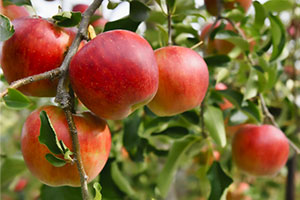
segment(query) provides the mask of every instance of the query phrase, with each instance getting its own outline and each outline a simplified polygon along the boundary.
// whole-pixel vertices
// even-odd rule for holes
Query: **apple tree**
[[[1,162],[1,200],[15,199],[114,200],[178,199],[205,200],[279,199],[294,200],[300,198],[300,158],[300,0],[200,0],[110,1],[96,0],[80,3],[52,0],[43,1],[43,6],[55,5],[58,11],[48,18],[38,12],[41,6],[37,1],[23,0],[0,0],[1,73],[0,92]],[[122,11],[128,14],[116,20],[112,15]]]

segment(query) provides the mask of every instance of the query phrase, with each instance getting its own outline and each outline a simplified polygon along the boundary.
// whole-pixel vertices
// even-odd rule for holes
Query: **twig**
[[[39,74],[31,76],[21,79],[18,80],[13,82],[1,93],[0,94],[0,99],[5,96],[8,92],[8,89],[16,89],[20,87],[31,83],[34,82],[47,79],[51,79],[52,80],[59,77],[61,73],[60,69],[58,68]]]
[[[79,26],[78,31],[74,40],[66,55],[64,60],[60,68],[62,75],[59,81],[57,90],[57,94],[55,100],[63,109],[65,113],[67,119],[70,132],[72,138],[72,142],[74,154],[74,157],[80,177],[82,196],[83,200],[87,200],[90,199],[88,190],[87,181],[88,178],[83,167],[83,165],[80,153],[80,147],[78,138],[78,134],[76,128],[72,115],[73,105],[71,96],[69,92],[70,91],[68,74],[69,66],[71,59],[75,54],[80,44],[81,40],[87,37],[87,31],[90,19],[96,10],[101,4],[103,0],[95,0],[82,15],[82,19]]]
[[[172,11],[171,11],[169,6],[167,3],[167,11],[168,27],[168,46],[171,46],[172,44]]]

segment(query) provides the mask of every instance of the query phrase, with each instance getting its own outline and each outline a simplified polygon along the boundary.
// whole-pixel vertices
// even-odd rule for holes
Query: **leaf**
[[[50,162],[53,166],[57,167],[61,167],[65,165],[66,163],[66,161],[53,155],[54,154],[49,154],[49,153],[45,155],[45,157],[49,163]]]
[[[94,200],[102,200],[102,197],[101,192],[102,188],[100,184],[101,183],[96,182],[93,184],[93,188],[95,189],[95,195]]]
[[[260,110],[257,106],[256,104],[251,101],[248,100],[245,106],[241,107],[241,110],[246,114],[253,119],[258,122],[261,122],[261,119]]]
[[[182,138],[182,137],[187,135],[188,133],[189,135],[189,132],[187,128],[181,127],[171,127],[161,132],[157,132],[152,134],[152,136],[162,135],[167,136],[173,138]]]
[[[18,109],[23,109],[29,107],[32,103],[28,97],[22,94],[22,93],[15,89],[8,88],[8,92],[6,96],[3,97],[4,101],[6,106],[10,108],[20,110]]]
[[[140,138],[138,134],[138,130],[141,123],[141,118],[138,114],[138,111],[135,111],[135,112],[125,119],[124,120],[124,129],[123,140],[123,144],[127,151],[131,153],[131,152],[137,148],[137,144],[140,142]]]
[[[130,13],[129,15],[130,19],[136,22],[138,22],[145,21],[149,16],[149,11],[151,10],[148,6],[143,3],[135,0],[130,2]]]
[[[194,136],[189,135],[179,140],[176,140],[173,144],[170,150],[168,155],[167,160],[161,172],[158,177],[157,182],[157,186],[160,192],[163,197],[166,197],[168,193],[170,185],[171,185],[177,169],[178,167],[182,162],[185,153],[193,144],[199,140],[200,139]]]
[[[72,27],[78,25],[81,20],[81,16],[82,17],[80,12],[71,12],[65,11],[60,13],[59,13],[56,15],[55,15],[52,17],[55,21],[58,26],[67,27]]]
[[[253,5],[255,9],[255,19],[254,24],[257,29],[261,29],[264,25],[265,19],[267,16],[265,8],[257,1],[255,1],[254,3],[253,1]]]
[[[3,158],[1,159],[3,163],[1,165],[1,185],[3,185],[14,178],[19,174],[26,170],[27,169],[24,161],[22,157],[20,156],[16,156],[12,157],[7,157],[3,159]]]
[[[3,0],[3,5],[7,5],[12,3],[13,4],[17,5],[18,6],[27,5],[32,6],[31,1],[32,0]]]
[[[228,90],[223,90],[215,91],[220,94],[227,99],[233,104],[237,107],[240,107],[242,103],[243,99],[243,95],[239,92],[234,90],[226,89]]]
[[[199,123],[199,116],[195,110],[196,109],[188,111],[187,111],[181,114],[181,116],[182,116],[190,122],[196,125],[200,124]]]
[[[175,10],[176,0],[166,0],[166,2],[169,8],[171,14],[173,14]]]
[[[13,35],[15,31],[13,26],[10,20],[5,16],[1,14],[0,17],[0,42],[6,41],[7,40]]]
[[[56,133],[54,129],[46,112],[45,111],[41,111],[40,114],[41,125],[40,129],[39,142],[42,144],[46,145],[51,152],[55,154],[62,154],[63,152],[63,151],[60,146],[59,143]]]
[[[41,188],[40,198],[38,199],[43,200],[57,200],[61,199],[70,200],[82,200],[81,189],[80,187],[71,187],[67,186],[57,187],[52,187],[45,185],[44,184]]]
[[[213,66],[219,67],[231,61],[230,57],[226,55],[216,55],[212,56],[208,56],[204,58],[205,61],[208,66],[210,66],[215,67]]]
[[[136,31],[138,27],[141,22],[139,22],[133,21],[129,16],[115,21],[107,22],[105,25],[104,32],[105,32],[110,30],[121,29],[127,30],[135,32]]]
[[[281,21],[278,17],[271,14],[270,13],[268,17],[271,23],[271,27],[272,43],[273,49],[272,54],[270,60],[270,62],[276,60],[281,54],[284,48],[286,39],[284,26]]]
[[[205,126],[208,130],[210,134],[211,138],[212,137],[216,144],[222,147],[225,147],[226,143],[226,132],[225,132],[223,116],[222,111],[218,108],[211,106],[207,106],[204,112],[204,118]]]
[[[117,185],[119,189],[125,193],[130,196],[135,196],[135,192],[130,185],[129,181],[124,177],[119,168],[117,162],[112,162],[111,167],[111,175],[112,179],[116,185]]]
[[[258,91],[257,84],[257,77],[256,70],[252,68],[251,68],[249,77],[246,84],[246,88],[243,100],[246,100],[252,98],[256,96]]]
[[[209,200],[220,200],[222,195],[225,190],[233,181],[233,179],[226,174],[221,167],[221,166],[218,162],[214,162],[211,167],[207,173],[207,178],[209,179],[211,187],[211,191],[210,193]]]
[[[221,68],[220,71],[217,72],[217,74],[216,83],[220,83],[221,81],[227,77],[228,77],[228,76],[230,73],[228,69],[226,68]]]
[[[270,0],[263,4],[263,5],[266,10],[274,12],[279,12],[287,10],[292,10],[293,8],[294,3],[293,0]]]
[[[221,30],[223,31],[220,31],[216,34],[215,39],[225,40],[232,43],[236,46],[240,48],[240,49],[245,51],[249,51],[249,45],[248,41],[244,40],[242,37],[231,31],[225,30]]]

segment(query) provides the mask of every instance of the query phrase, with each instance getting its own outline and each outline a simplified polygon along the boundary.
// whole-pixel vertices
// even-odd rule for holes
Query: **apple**
[[[125,118],[136,109],[148,103],[154,96],[157,91],[159,78],[158,73],[158,69],[153,50],[147,41],[136,33],[124,30],[115,30],[100,34],[88,43],[81,49],[77,52],[71,61],[70,66],[69,73],[71,84],[80,101],[89,109],[101,118],[116,120]]]
[[[223,98],[223,103],[219,104],[220,108],[223,110],[229,109],[233,107],[232,103],[225,98]],[[227,90],[227,86],[223,83],[218,83],[215,85],[215,89],[218,90]]]
[[[247,183],[245,182],[241,182],[237,184],[233,184],[229,187],[229,191],[228,191],[226,196],[226,200],[251,200],[253,199],[249,196],[245,194],[250,189],[250,185]]]
[[[239,5],[243,8],[246,13],[250,7],[252,3],[252,0],[221,0],[223,3],[223,5],[222,5],[225,10],[230,10],[236,8],[238,4]],[[204,0],[204,1],[206,8],[206,9],[211,15],[216,16],[217,16],[218,12],[217,1],[219,0]]]
[[[16,18],[26,17],[30,16],[30,15],[26,8],[23,6],[9,5],[3,6],[2,1],[3,0],[0,0],[0,13],[6,16],[11,20],[18,19]]]
[[[38,74],[54,69],[60,66],[64,58],[66,52],[71,44],[75,34],[71,30],[60,28],[46,20],[39,18],[31,18],[20,18],[13,21],[15,33],[10,39],[4,42],[1,59],[1,65],[5,78],[9,83],[26,77]],[[55,96],[56,92],[57,81],[49,80],[41,80],[43,81],[34,82],[20,88],[20,91],[27,95],[42,97],[48,97]]]
[[[198,53],[188,48],[177,46],[168,46],[155,50],[155,55],[159,70],[159,85],[157,93],[151,102],[147,105],[152,112],[159,116],[172,116],[187,111],[200,105],[206,93],[208,87],[209,75],[206,63]]]
[[[16,192],[20,192],[23,191],[26,186],[27,186],[28,182],[29,181],[25,178],[20,178],[17,182],[14,188],[15,193]]]
[[[234,135],[232,143],[232,153],[233,159],[237,167],[243,171],[256,176],[264,176],[273,175],[277,173],[285,164],[288,158],[289,152],[289,144],[287,139],[285,135],[277,128],[271,125],[263,125],[259,126],[255,125],[245,125]]]
[[[94,15],[95,17],[99,17],[99,19],[97,19],[91,23],[94,27],[99,27],[103,28],[107,22],[107,20],[103,18],[103,17],[99,10],[96,10],[95,14]],[[77,11],[82,13],[85,12],[85,11],[88,7],[88,5],[84,4],[79,4],[75,5],[72,9],[72,11]]]
[[[45,155],[51,152],[49,150],[45,145],[40,143],[38,138],[40,133],[40,126],[41,124],[39,115],[42,110],[46,112],[57,134],[58,140],[62,140],[67,147],[72,151],[72,143],[66,118],[64,112],[61,108],[54,106],[44,106],[32,112],[27,118],[22,130],[21,141],[21,149],[25,162],[31,173],[44,183],[51,186],[59,186],[66,185],[75,187],[80,186],[80,177],[75,163],[68,163],[62,167],[55,167],[46,160]],[[80,151],[84,169],[88,177],[88,182],[92,181],[100,172],[104,166],[108,158],[111,145],[111,137],[109,129],[105,121],[88,112],[85,112],[80,114],[74,114],[73,116],[75,123],[77,129],[80,147]]]
[[[300,19],[296,18],[295,18],[293,19],[292,19],[290,24],[287,29],[287,31],[289,35],[292,39],[296,39],[300,37]]]

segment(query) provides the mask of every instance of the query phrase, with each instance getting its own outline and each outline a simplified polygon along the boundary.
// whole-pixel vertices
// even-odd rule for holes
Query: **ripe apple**
[[[237,166],[237,167],[246,172],[253,175],[260,176],[274,175],[284,166],[288,158],[289,152],[289,144],[287,139],[285,135],[277,128],[271,125],[263,125],[259,126],[255,125],[245,125],[234,135],[232,143],[232,153],[233,159]]]
[[[228,0],[226,1],[222,1],[223,3],[223,8],[226,10],[230,10],[237,7],[236,5],[238,4],[239,5],[243,8],[246,13],[250,7],[252,3],[252,0]],[[204,0],[205,6],[206,6],[206,10],[212,15],[215,16],[217,16],[218,12],[217,1],[219,0]]]
[[[72,86],[80,101],[88,108],[97,115],[104,118],[116,120],[125,118],[133,111],[137,108],[148,103],[154,96],[157,91],[158,85],[158,69],[153,50],[147,41],[137,34],[129,31],[121,30],[115,30],[100,34],[88,43],[81,49],[77,53],[73,58],[70,65],[69,73]]]
[[[169,116],[178,114],[196,107],[200,105],[206,93],[208,86],[209,76],[207,66],[202,57],[196,52],[188,48],[176,46],[170,46],[166,47],[163,47],[155,51],[155,55],[159,70],[159,83],[158,92],[148,106],[152,112],[159,116]]]
[[[226,196],[226,200],[251,200],[253,199],[249,196],[245,194],[250,188],[250,185],[248,183],[244,182],[241,182],[237,184],[233,184],[229,187],[229,191],[228,191]]]
[[[62,140],[67,147],[72,151],[72,143],[66,118],[63,110],[55,106],[44,106],[32,112],[28,117],[22,129],[21,144],[21,148],[24,159],[27,166],[33,175],[34,175],[45,184],[53,186],[59,186],[66,185],[75,187],[80,186],[80,178],[75,164],[68,163],[62,167],[55,167],[46,160],[45,155],[51,152],[49,150],[45,145],[40,143],[38,138],[40,133],[40,126],[41,124],[39,115],[42,110],[46,112],[57,134],[58,140]],[[100,172],[104,166],[108,158],[111,145],[111,138],[109,129],[105,121],[98,118],[89,112],[85,112],[81,114],[74,114],[73,116],[78,133],[81,155],[84,169],[88,177],[88,182],[94,179]]]
[[[97,10],[94,15],[95,16],[100,18],[98,19],[97,19],[91,23],[94,27],[99,27],[103,28],[107,22],[107,20],[103,18],[103,17],[99,10]],[[83,13],[88,7],[88,5],[84,4],[79,4],[75,5],[72,9],[72,11],[75,11]]]
[[[233,107],[232,103],[225,98],[223,98],[223,103],[219,104],[220,108],[223,110],[229,109]],[[227,90],[227,86],[223,83],[218,83],[215,85],[215,89],[218,90]]]
[[[2,1],[3,0],[0,0],[0,13],[6,16],[11,20],[18,19],[16,18],[26,17],[30,16],[30,15],[26,8],[23,6],[9,5],[3,6]]]
[[[39,18],[20,18],[13,21],[15,33],[10,39],[4,42],[2,51],[1,64],[6,80],[10,83],[19,79],[51,70],[60,66],[64,58],[66,52],[71,44],[75,34],[69,30],[60,28],[46,20]],[[34,82],[20,88],[23,93],[30,96],[47,97],[55,96],[56,92],[57,81],[47,80],[41,80],[43,81]]]

